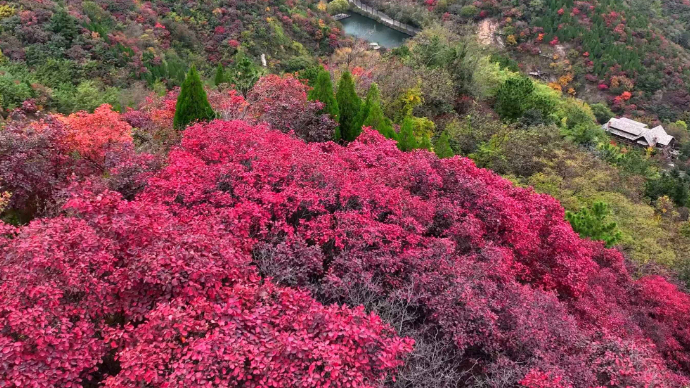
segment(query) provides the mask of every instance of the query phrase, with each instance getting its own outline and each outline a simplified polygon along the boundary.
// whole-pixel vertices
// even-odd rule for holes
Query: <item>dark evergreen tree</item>
[[[358,118],[361,107],[361,100],[356,93],[354,79],[348,70],[342,75],[338,85],[338,89],[336,95],[336,99],[338,103],[339,113],[339,124],[342,140],[349,142],[355,140],[361,132],[361,123],[358,122]]]
[[[338,103],[335,97],[331,80],[330,73],[322,69],[317,76],[313,89],[308,93],[308,100],[313,101],[321,101],[324,105],[321,113],[328,113],[334,120],[338,121],[339,113],[339,108]]]
[[[448,135],[446,131],[443,131],[437,141],[434,147],[434,151],[439,158],[447,158],[451,157],[455,155],[450,145]]]
[[[398,140],[397,147],[402,151],[410,151],[418,148],[418,144],[414,132],[414,123],[411,117],[406,117],[403,121],[400,131],[398,135]]]
[[[387,138],[392,139],[395,137],[395,132],[393,129],[391,121],[387,118],[385,116],[381,107],[380,94],[378,87],[374,82],[370,87],[365,101],[360,111],[360,117],[358,121],[361,122],[360,126],[365,126],[373,128]]]
[[[219,63],[217,67],[214,79],[214,83],[217,87],[221,84],[226,82],[225,72],[222,63]]]
[[[313,101],[318,101],[325,104],[320,112],[322,114],[329,114],[334,121],[338,122],[339,118],[339,106],[334,94],[333,87],[331,80],[330,73],[322,68],[317,75],[313,89],[308,93],[308,100]],[[334,141],[340,141],[341,137],[340,127],[336,127],[334,135]]]
[[[511,121],[516,121],[524,114],[526,110],[530,108],[531,98],[534,88],[532,81],[528,78],[523,76],[518,76],[507,79],[501,86],[497,92],[496,99],[495,110],[504,120]]]
[[[360,124],[361,125],[368,116],[372,109],[373,105],[380,105],[380,93],[378,87],[376,83],[372,83],[370,86],[363,104],[362,105],[357,119]]]
[[[190,124],[197,121],[208,121],[215,118],[215,114],[207,99],[207,95],[204,89],[195,66],[192,66],[183,83],[177,101],[175,114],[173,124],[176,129],[181,130]]]

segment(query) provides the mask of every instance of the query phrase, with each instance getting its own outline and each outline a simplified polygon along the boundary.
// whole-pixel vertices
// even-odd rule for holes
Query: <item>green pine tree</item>
[[[419,149],[423,149],[431,151],[432,147],[432,145],[428,134],[424,134],[422,137],[421,141],[419,143],[418,147]]]
[[[211,106],[208,101],[206,94],[195,66],[192,66],[183,83],[177,101],[174,119],[174,127],[180,131],[190,124],[197,121],[207,121],[215,118],[215,114]]]
[[[224,69],[222,63],[219,63],[217,67],[214,79],[214,83],[217,87],[221,84],[226,82],[226,79]]]
[[[391,120],[385,117],[381,108],[380,105],[374,105],[367,116],[362,124],[364,126],[370,127],[378,131],[385,137],[390,139],[394,139],[396,135],[392,125]]]
[[[228,72],[227,82],[234,85],[235,90],[236,90],[246,97],[248,93],[263,74],[263,70],[257,65],[246,55],[240,51],[235,55],[234,64]]]
[[[322,69],[317,76],[315,84],[313,88],[309,93],[308,100],[313,101],[321,101],[324,105],[321,113],[325,113],[330,114],[333,119],[337,121],[339,116],[339,106],[334,94],[331,80],[330,73]]]
[[[394,138],[395,134],[390,120],[384,116],[381,106],[380,95],[378,87],[375,83],[370,86],[365,102],[362,107],[359,120],[362,126],[370,127],[378,131],[385,137],[390,139]]]
[[[400,131],[398,135],[398,140],[397,147],[402,151],[410,151],[419,147],[416,139],[414,133],[414,123],[412,117],[406,117],[403,121]]]
[[[434,147],[434,151],[439,158],[448,158],[454,156],[454,152],[450,146],[448,135],[446,131],[443,131],[437,141]]]
[[[600,202],[595,202],[591,208],[583,208],[578,212],[574,213],[566,210],[566,219],[572,226],[574,231],[578,233],[581,237],[604,241],[605,245],[609,247],[613,246],[621,237],[621,233],[617,228],[616,222],[606,222],[606,219],[610,212],[606,203]]]
[[[520,118],[529,107],[532,94],[534,90],[534,85],[529,78],[522,76],[516,76],[506,80],[497,91],[496,98],[495,110],[505,121],[515,121]]]
[[[348,70],[342,75],[338,85],[338,89],[336,95],[336,99],[338,103],[339,111],[339,120],[340,132],[343,140],[348,142],[356,139],[361,132],[361,123],[358,123],[358,117],[361,107],[361,100],[356,93],[354,79]]]
[[[374,105],[380,105],[380,93],[378,87],[376,83],[372,83],[367,93],[367,95],[361,107],[358,117],[358,122],[363,123],[368,116]]]
[[[318,101],[325,104],[320,112],[322,114],[329,114],[333,120],[338,121],[339,119],[339,107],[333,90],[333,86],[331,80],[330,73],[321,68],[316,78],[314,88],[308,93],[308,100],[313,101]],[[339,125],[335,130],[334,141],[338,141],[342,138]]]

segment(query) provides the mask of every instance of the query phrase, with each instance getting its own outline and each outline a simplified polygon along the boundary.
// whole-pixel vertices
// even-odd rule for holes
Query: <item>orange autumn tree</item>
[[[111,105],[105,104],[99,107],[92,113],[81,111],[65,117],[61,116],[57,117],[66,125],[67,139],[68,146],[74,151],[78,152],[81,157],[89,159],[100,164],[104,162],[106,152],[114,145],[119,144],[132,142],[132,128],[129,124],[122,120],[120,114],[112,110]]]

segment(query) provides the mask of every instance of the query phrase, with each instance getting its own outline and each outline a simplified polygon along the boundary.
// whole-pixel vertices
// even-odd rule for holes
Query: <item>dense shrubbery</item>
[[[259,386],[371,386],[397,370],[412,342],[397,338],[389,325],[357,308],[318,305],[308,294],[281,287],[300,286],[322,303],[365,305],[419,345],[395,379],[402,386],[446,385],[457,376],[472,384],[494,384],[500,379],[511,385],[535,386],[547,376],[554,386],[644,385],[677,387],[688,383],[688,296],[658,276],[634,281],[624,268],[622,255],[598,243],[579,239],[564,219],[563,208],[552,198],[519,188],[462,158],[440,160],[428,152],[403,153],[375,131],[368,130],[346,148],[331,143],[309,144],[261,126],[216,121],[187,128],[180,147],[170,153],[167,166],[130,202],[93,180],[72,187],[62,215],[15,229],[4,226],[0,317],[5,324],[0,337],[1,377],[15,385],[71,386],[91,377],[107,386],[232,385]],[[444,358],[444,365],[433,364],[434,356]]]
[[[100,106],[92,113],[81,111],[67,116],[38,114],[32,101],[25,102],[23,108],[15,111],[0,132],[0,193],[8,192],[12,194],[8,202],[3,199],[4,219],[13,223],[24,223],[36,216],[51,214],[71,180],[80,180],[93,176],[104,175],[108,177],[110,187],[130,199],[144,186],[148,173],[156,169],[161,156],[180,140],[179,128],[173,126],[180,90],[176,89],[161,97],[151,94],[138,110],[129,110],[124,114],[116,113],[109,104]],[[326,114],[321,113],[322,103],[307,100],[307,86],[291,75],[282,76],[270,75],[260,79],[252,89],[247,100],[233,90],[207,90],[208,102],[218,118],[226,120],[241,119],[254,123],[263,123],[286,133],[290,132],[307,141],[320,142],[333,140],[336,123]],[[135,148],[146,152],[135,154]]]

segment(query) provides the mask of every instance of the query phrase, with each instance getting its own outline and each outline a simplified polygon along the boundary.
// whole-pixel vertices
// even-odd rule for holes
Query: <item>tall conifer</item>
[[[454,153],[450,145],[447,132],[443,131],[441,134],[434,147],[434,151],[439,158],[448,158],[454,156]]]
[[[360,126],[365,126],[370,127],[378,131],[387,138],[394,138],[395,134],[390,121],[384,115],[381,107],[379,90],[377,85],[374,82],[370,87],[365,101],[360,112],[358,121],[361,122]]]
[[[241,93],[246,98],[249,92],[264,73],[264,70],[257,65],[251,58],[247,56],[244,52],[240,51],[235,55],[233,66],[229,68],[226,77],[227,82],[234,85],[235,90]]]
[[[414,134],[414,124],[412,118],[408,116],[404,120],[401,127],[400,131],[398,135],[398,140],[397,147],[402,151],[410,151],[414,149],[418,148],[417,141]]]
[[[217,86],[227,81],[224,73],[224,68],[222,64],[223,63],[219,63],[217,67],[214,80],[214,84]]]
[[[348,70],[342,75],[338,85],[338,89],[336,95],[336,99],[338,103],[340,118],[339,116],[340,132],[343,140],[348,142],[356,139],[361,132],[361,123],[358,122],[358,118],[361,107],[361,100],[356,93],[354,79]]]
[[[322,69],[318,74],[314,87],[309,93],[308,100],[313,101],[319,101],[325,104],[321,113],[325,113],[330,114],[333,119],[337,121],[339,114],[339,107],[334,94],[330,74],[329,72]]]
[[[359,124],[363,123],[369,114],[373,106],[380,103],[380,95],[378,87],[376,83],[372,83],[370,86],[363,104],[362,105],[358,117]]]
[[[176,129],[181,130],[191,123],[198,121],[207,121],[215,118],[215,114],[209,103],[198,73],[194,65],[192,66],[183,83],[177,101],[175,114],[173,124]]]

